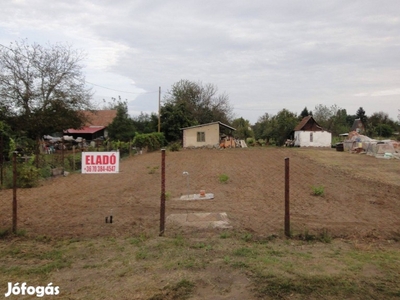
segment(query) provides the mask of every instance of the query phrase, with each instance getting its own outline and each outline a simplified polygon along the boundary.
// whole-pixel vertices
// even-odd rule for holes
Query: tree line
[[[62,131],[68,128],[81,128],[87,121],[82,111],[96,109],[92,101],[93,92],[86,87],[82,64],[85,57],[83,51],[73,49],[71,46],[62,44],[48,45],[30,44],[25,40],[5,46],[0,45],[0,134],[3,141],[12,138],[26,144],[31,143],[32,149],[43,135]],[[289,138],[295,127],[303,117],[310,115],[325,129],[331,132],[334,136],[349,131],[355,119],[359,118],[363,123],[367,134],[372,137],[389,137],[399,130],[399,123],[389,118],[388,114],[383,112],[375,112],[368,116],[361,106],[354,115],[336,105],[328,106],[319,103],[311,112],[306,107],[299,115],[285,108],[274,115],[264,113],[254,125],[242,117],[236,118],[233,113],[233,108],[226,93],[218,93],[218,88],[213,84],[183,80],[174,83],[164,96],[160,110],[160,131],[166,144],[180,141],[182,134],[181,128],[219,121],[237,129],[234,133],[235,137],[242,139],[252,138],[256,140],[263,140],[267,143],[281,145]],[[117,116],[108,128],[109,136],[112,140],[130,141],[140,134],[150,134],[158,131],[158,114],[154,113],[149,114],[143,113],[137,116],[131,117],[128,112],[128,101],[119,98],[113,98],[107,109],[117,109]]]

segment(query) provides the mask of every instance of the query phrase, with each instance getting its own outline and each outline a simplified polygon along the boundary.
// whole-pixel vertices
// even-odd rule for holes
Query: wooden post
[[[73,169],[72,167],[74,173],[75,171],[75,145],[72,146],[73,156]]]
[[[160,203],[161,201],[160,208],[160,231],[159,236],[161,236],[164,234],[165,228],[165,149],[161,149],[162,158],[161,167],[161,196]]]
[[[61,140],[61,148],[62,164],[62,175],[64,175],[65,166],[64,163],[64,137],[62,137]]]
[[[12,226],[12,232],[15,234],[17,231],[17,171],[16,160],[17,154],[15,151],[13,154],[13,198],[12,209],[13,213]]]
[[[288,238],[289,237],[291,236],[290,229],[290,204],[289,193],[290,189],[289,182],[289,158],[285,158],[285,213],[284,228],[285,234]]]

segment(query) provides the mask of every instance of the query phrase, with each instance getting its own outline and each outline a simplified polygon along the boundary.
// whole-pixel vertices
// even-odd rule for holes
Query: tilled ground
[[[234,228],[262,235],[282,234],[284,221],[284,166],[286,157],[290,158],[290,177],[291,227],[294,234],[320,232],[325,229],[333,236],[390,238],[400,236],[400,161],[376,159],[368,156],[337,152],[332,149],[251,148],[218,150],[212,149],[183,150],[178,152],[166,152],[166,189],[167,193],[166,214],[198,212],[226,212]],[[159,228],[161,179],[161,152],[154,152],[127,158],[121,161],[119,174],[88,175],[78,173],[45,181],[39,188],[17,190],[18,208],[18,227],[33,235],[94,237],[99,236],[121,236],[146,232],[158,233]],[[11,228],[12,212],[12,190],[1,190],[0,195],[1,216],[0,228]],[[189,173],[189,193],[199,193],[201,189],[216,196],[213,200],[190,201],[179,201],[180,196],[187,193],[187,177],[183,175],[184,171]],[[312,195],[313,186],[323,187],[324,197]],[[230,179],[224,184],[219,181],[220,174],[226,174]],[[105,223],[105,217],[113,215],[113,224]],[[167,224],[166,234],[178,229]]]

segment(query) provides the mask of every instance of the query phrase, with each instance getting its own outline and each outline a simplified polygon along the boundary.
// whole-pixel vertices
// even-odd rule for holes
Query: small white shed
[[[226,136],[230,137],[235,128],[222,123],[223,122],[213,122],[210,123],[194,126],[184,128],[180,129],[183,131],[183,148],[194,147],[218,147],[220,144],[222,136]]]
[[[303,147],[331,147],[332,138],[332,134],[324,129],[316,122],[312,116],[308,116],[303,118],[301,122],[295,127],[294,132],[294,146]]]

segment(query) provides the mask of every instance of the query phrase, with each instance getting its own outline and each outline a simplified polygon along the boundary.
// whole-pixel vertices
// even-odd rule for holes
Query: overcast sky
[[[85,73],[87,84],[95,91],[94,100],[98,103],[119,96],[128,100],[130,115],[137,115],[142,111],[146,113],[158,112],[158,90],[161,86],[162,98],[173,84],[182,79],[218,86],[218,93],[228,95],[236,117],[243,117],[253,124],[265,113],[274,114],[284,108],[298,114],[306,107],[312,111],[318,103],[330,106],[334,104],[346,109],[348,114],[355,114],[359,107],[363,107],[367,115],[380,111],[387,112],[392,119],[397,119],[400,107],[400,1],[354,1],[317,1],[217,0],[167,0],[162,1],[110,0],[3,0],[0,11],[0,43],[8,47],[12,41],[27,38],[29,43],[70,43],[74,48],[83,49],[87,54]]]

